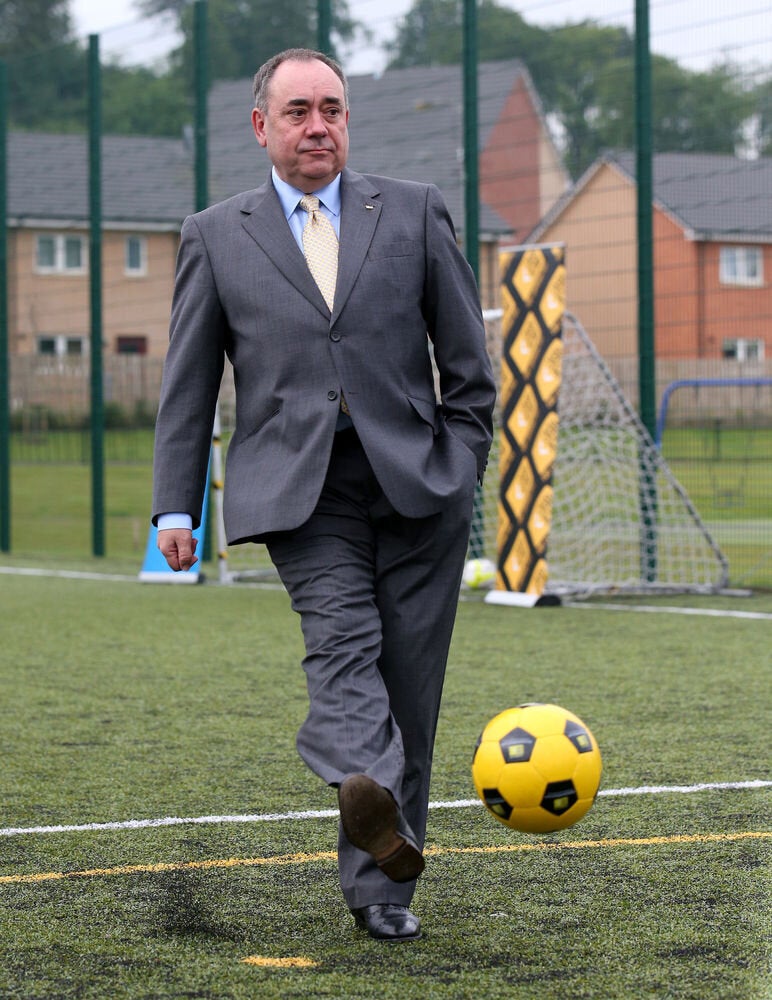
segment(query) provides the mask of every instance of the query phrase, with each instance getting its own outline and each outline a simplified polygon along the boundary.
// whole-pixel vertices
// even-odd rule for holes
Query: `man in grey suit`
[[[341,817],[338,845],[341,888],[357,925],[379,940],[404,941],[420,937],[420,921],[409,909],[423,860],[432,752],[444,675],[468,540],[475,484],[482,480],[491,439],[495,392],[474,278],[456,243],[452,224],[436,187],[355,173],[348,168],[348,85],[338,63],[311,50],[293,49],[273,57],[255,75],[254,133],[273,164],[270,182],[188,218],[183,225],[156,437],[153,510],[160,548],[173,570],[187,570],[196,560],[191,531],[200,521],[214,412],[226,354],[234,368],[237,425],[227,453],[223,518],[229,543],[263,540],[298,613],[305,642],[309,713],[297,736],[298,751],[309,766],[337,791]],[[325,233],[322,272],[317,271],[310,228]],[[438,400],[428,341],[440,376]]]

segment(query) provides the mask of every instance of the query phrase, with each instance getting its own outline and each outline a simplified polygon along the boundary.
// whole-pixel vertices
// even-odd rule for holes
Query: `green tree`
[[[733,153],[742,142],[744,125],[754,110],[753,94],[746,88],[740,69],[729,64],[720,65],[703,72],[691,72],[662,57],[655,57],[653,61],[652,101],[653,105],[653,144],[657,151],[691,151],[725,153]]]
[[[570,173],[575,177],[592,162],[604,147],[629,145],[634,127],[632,103],[633,85],[633,42],[626,29],[619,27],[602,27],[591,21],[551,29],[549,33],[549,62],[547,66],[540,65],[534,74],[534,82],[547,111],[558,122],[563,141],[565,163]]]
[[[9,120],[13,127],[29,129],[56,128],[61,131],[72,127],[72,119],[86,114],[86,64],[84,52],[73,36],[68,0],[0,0],[0,58],[7,60],[9,83]]]
[[[566,165],[575,177],[606,148],[633,148],[635,142],[635,82],[634,57],[626,41],[620,35],[618,47],[594,45],[601,39],[591,39],[588,47],[578,45],[580,38],[567,28],[556,31],[557,59],[561,72],[555,92],[548,81],[546,105],[556,116],[564,132]],[[731,153],[742,143],[745,123],[753,112],[753,96],[743,84],[741,72],[729,66],[721,66],[705,72],[693,72],[664,56],[652,55],[652,147],[657,152],[677,151]]]
[[[400,24],[395,39],[385,46],[389,59],[389,69],[413,66],[453,64],[461,62],[463,45],[462,28],[462,8],[459,0],[417,0]],[[520,58],[528,61],[530,69],[546,60],[546,47],[549,42],[548,32],[541,28],[529,25],[516,11],[499,5],[493,0],[481,0],[478,6],[478,36],[481,59],[490,60]]]
[[[753,94],[754,109],[753,114],[757,137],[758,151],[763,155],[772,156],[772,76],[757,85],[754,89]]]
[[[280,5],[274,0],[208,0],[208,43],[210,80],[252,77],[259,65],[273,54],[285,48],[298,46],[315,48],[317,44],[317,0],[285,0]],[[181,47],[173,56],[173,69],[190,79],[193,59],[193,5],[185,0],[140,0],[138,7],[146,14],[170,13],[175,16],[184,39]],[[350,17],[346,0],[338,0],[333,5],[332,31],[337,41],[350,41],[364,28]]]
[[[102,69],[102,115],[104,132],[110,134],[123,134],[180,137],[184,123],[192,120],[190,89],[184,87],[180,78],[167,72],[159,73],[145,67],[125,67],[114,64],[109,64]]]
[[[576,178],[606,147],[632,147],[635,137],[635,115],[634,40],[626,28],[603,26],[592,20],[545,29],[529,25],[516,11],[498,4],[495,0],[481,0],[478,9],[478,53],[481,61],[520,58],[527,65],[545,110],[556,127],[567,168]],[[745,124],[755,108],[766,107],[766,148],[770,148],[769,97],[749,92],[739,68],[726,64],[701,73],[687,70],[671,59],[656,55],[652,56],[652,141],[656,151],[697,151],[732,152],[742,140]],[[395,40],[386,46],[390,68],[419,65],[459,63],[463,46],[460,0],[417,0],[401,24]]]
[[[72,28],[69,10],[69,0],[0,0],[0,54],[4,59],[20,50],[41,49],[72,40]]]

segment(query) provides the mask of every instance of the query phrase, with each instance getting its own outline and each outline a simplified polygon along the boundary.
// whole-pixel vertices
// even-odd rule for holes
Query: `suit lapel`
[[[258,244],[274,264],[302,295],[328,318],[329,310],[309,270],[305,259],[292,234],[273,186],[270,181],[251,193],[241,210],[243,215],[242,225],[251,238]]]
[[[330,318],[329,311],[287,223],[273,185],[269,181],[248,195],[242,208],[244,229],[299,292],[311,302],[326,318]],[[382,209],[378,189],[360,175],[345,168],[341,180],[341,222],[338,273],[332,321],[340,314],[354,286],[369,249]]]
[[[338,273],[332,320],[336,319],[342,310],[353,288],[368,252],[382,209],[378,189],[360,175],[345,168],[341,180],[341,223]]]

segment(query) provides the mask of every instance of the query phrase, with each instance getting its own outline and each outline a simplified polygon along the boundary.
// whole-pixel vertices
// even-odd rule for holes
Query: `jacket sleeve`
[[[458,247],[452,222],[438,189],[433,185],[428,188],[425,223],[426,227],[427,264],[424,311],[439,376],[441,403],[447,428],[461,439],[476,454],[478,465],[478,478],[482,481],[493,432],[493,412],[496,396],[495,383],[486,347],[485,331],[476,283],[471,269]]]
[[[207,249],[196,217],[188,217],[183,225],[178,256],[170,328],[170,341],[164,367],[155,435],[152,520],[155,525],[159,515],[168,512],[185,512],[191,514],[194,529],[200,524],[214,417],[222,374],[228,325],[218,294]]]

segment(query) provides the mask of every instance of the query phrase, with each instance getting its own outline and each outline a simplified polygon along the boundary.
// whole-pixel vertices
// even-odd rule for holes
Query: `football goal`
[[[728,585],[728,563],[686,492],[671,471],[652,438],[577,318],[567,312],[562,323],[562,376],[557,405],[559,424],[557,452],[552,475],[552,521],[546,548],[548,574],[545,594],[587,596],[598,593],[683,592],[716,592]],[[473,548],[496,563],[499,502],[495,471],[498,464],[495,441]],[[496,340],[497,313],[486,314],[490,340]]]

